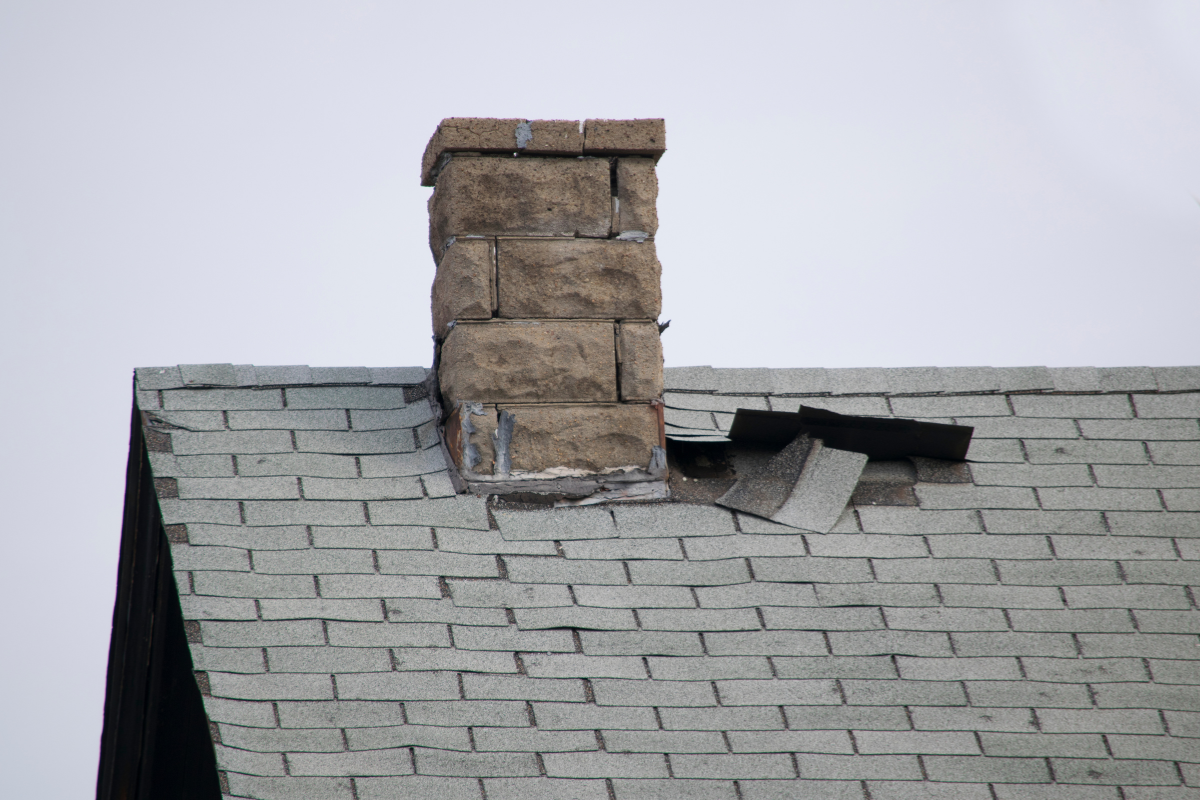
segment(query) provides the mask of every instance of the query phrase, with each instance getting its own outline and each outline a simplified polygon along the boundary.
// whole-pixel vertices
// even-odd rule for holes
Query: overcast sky
[[[381,366],[431,363],[428,292],[433,273],[418,162],[427,139],[443,116],[667,118],[668,150],[658,169],[667,366],[1175,365],[1200,363],[1200,3],[1098,2],[481,3],[269,2],[77,3],[7,0],[0,8],[0,346],[3,350],[4,546],[0,566],[0,757],[5,793],[15,797],[82,797],[93,793],[117,555],[133,366],[208,362]]]

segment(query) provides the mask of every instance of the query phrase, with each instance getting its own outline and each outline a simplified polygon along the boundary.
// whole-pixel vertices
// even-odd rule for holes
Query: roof
[[[767,370],[666,369],[666,424],[676,440],[720,441],[737,407],[795,411],[800,404],[842,412],[974,425],[968,470],[923,470],[900,500],[860,493],[830,534],[807,533],[700,502],[633,503],[541,510],[510,509],[453,492],[421,368],[388,370],[203,365],[137,371],[137,394],[187,629],[226,796],[252,798],[438,797],[447,800],[687,798],[1118,798],[1193,798],[1200,783],[1200,618],[1194,588],[1200,581],[1200,368]]]

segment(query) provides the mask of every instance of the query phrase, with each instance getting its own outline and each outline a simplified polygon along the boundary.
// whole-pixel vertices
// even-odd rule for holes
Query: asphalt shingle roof
[[[427,370],[194,365],[138,371],[136,387],[189,638],[227,796],[264,799],[418,797],[479,800],[675,798],[965,798],[1184,798],[1198,795],[1200,733],[1200,368],[729,370],[701,367],[666,370],[666,420],[671,436],[722,439],[737,407],[795,411],[800,403],[845,412],[975,425],[967,483],[917,481],[914,506],[851,505],[830,534],[808,534],[714,506],[673,502],[534,511],[493,509],[481,498],[454,494],[438,444],[435,413],[421,385]]]

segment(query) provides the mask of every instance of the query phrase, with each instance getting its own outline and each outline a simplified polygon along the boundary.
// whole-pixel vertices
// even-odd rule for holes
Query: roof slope
[[[738,406],[792,410],[802,402],[846,413],[909,417],[974,425],[969,483],[916,483],[917,506],[852,506],[831,534],[807,534],[711,506],[668,503],[525,512],[492,510],[479,498],[453,495],[419,370],[333,371],[223,366],[139,370],[137,388],[185,619],[227,795],[254,799],[436,797],[448,800],[687,798],[1113,798],[1195,798],[1200,781],[1200,620],[1193,588],[1200,578],[1200,369],[1056,370],[667,370],[667,422],[678,436],[718,437]]]

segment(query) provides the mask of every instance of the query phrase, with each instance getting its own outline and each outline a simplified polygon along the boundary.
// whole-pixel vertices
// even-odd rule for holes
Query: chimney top
[[[421,185],[434,186],[445,154],[457,152],[498,153],[523,153],[542,156],[649,156],[657,160],[665,151],[665,123],[663,119],[610,120],[590,119],[583,122],[568,120],[539,120],[479,118],[445,118],[440,124],[428,143],[422,159]]]

